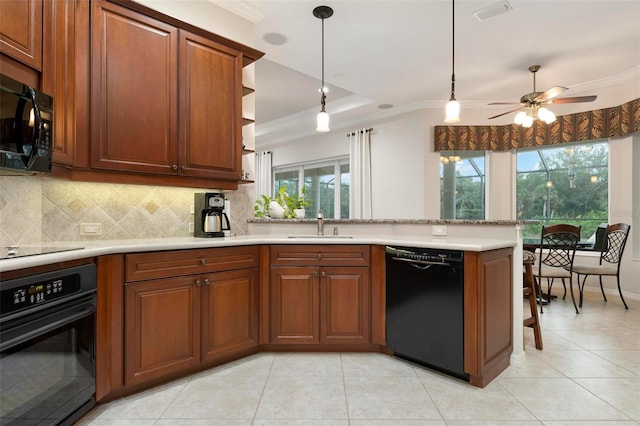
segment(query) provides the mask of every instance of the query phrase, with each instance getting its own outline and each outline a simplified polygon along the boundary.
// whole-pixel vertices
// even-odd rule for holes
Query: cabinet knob
[[[322,253],[317,253],[317,259],[320,260],[322,259]]]
[[[316,271],[315,270],[312,274],[313,277],[318,277],[318,272]]]
[[[200,259],[201,265],[206,265],[206,261],[205,258],[202,258]]]
[[[201,286],[201,282],[198,278],[197,280],[196,278],[195,283],[197,286]]]
[[[323,270],[321,273],[322,278],[323,277],[326,277],[326,272]]]
[[[177,170],[177,166],[178,165],[174,164],[171,166],[172,170],[175,170],[173,171]]]
[[[181,165],[181,169],[182,171],[186,170],[186,166],[185,165]]]
[[[204,280],[204,284],[207,285],[211,284],[210,283],[208,279],[206,277]]]

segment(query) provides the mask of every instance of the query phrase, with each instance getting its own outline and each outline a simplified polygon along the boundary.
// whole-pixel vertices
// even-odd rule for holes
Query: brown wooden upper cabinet
[[[0,52],[5,54],[23,63],[36,70],[42,70],[43,36],[43,0],[0,0]]]
[[[92,9],[92,57],[91,64],[92,86],[92,103],[91,168],[99,169],[237,181],[241,179],[242,115],[242,69],[246,62],[243,51],[232,43],[223,43],[220,37],[207,37],[131,9],[107,1],[95,0]]]

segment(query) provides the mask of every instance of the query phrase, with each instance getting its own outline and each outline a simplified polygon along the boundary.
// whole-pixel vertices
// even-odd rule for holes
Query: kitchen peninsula
[[[67,243],[84,249],[0,261],[3,278],[14,276],[24,270],[54,267],[90,258],[95,260],[98,270],[97,399],[108,400],[174,378],[262,350],[381,351],[385,348],[384,297],[384,250],[386,244],[460,250],[465,251],[465,361],[471,384],[483,387],[512,362],[517,364],[522,359],[521,246],[521,223],[513,221],[325,220],[325,237],[317,237],[317,221],[304,220],[249,220],[249,235],[212,239],[180,238]],[[318,290],[331,283],[320,284],[323,278],[310,278],[309,309],[314,312],[309,332],[301,340],[297,324],[277,321],[290,315],[308,315],[287,310],[287,301],[298,300],[299,294],[283,293],[273,285],[274,277],[291,278],[290,272],[331,278],[337,272],[344,287],[333,287],[331,292]],[[216,320],[225,320],[225,315],[234,317],[234,324],[216,328]],[[358,314],[343,318],[358,297]],[[169,320],[179,311],[183,314],[176,323]],[[162,332],[148,337],[153,328]],[[299,247],[295,250],[281,250],[294,245]],[[290,256],[291,252],[302,253],[301,257]],[[178,336],[191,336],[182,342]],[[175,346],[166,350],[167,342]]]

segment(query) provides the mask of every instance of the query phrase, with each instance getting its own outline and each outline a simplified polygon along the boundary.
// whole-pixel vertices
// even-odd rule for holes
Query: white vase
[[[279,203],[275,201],[271,201],[269,204],[269,216],[273,219],[283,219],[285,215],[285,210]]]
[[[303,208],[299,208],[301,209],[294,209],[294,213],[297,219],[303,219],[305,216],[305,209]]]

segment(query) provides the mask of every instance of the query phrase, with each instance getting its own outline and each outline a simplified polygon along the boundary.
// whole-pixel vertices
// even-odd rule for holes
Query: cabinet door
[[[319,278],[318,267],[282,267],[271,269],[271,343],[319,343]]]
[[[203,276],[202,295],[202,361],[208,361],[258,346],[258,268],[247,269],[209,274]]]
[[[189,276],[125,284],[125,384],[129,385],[142,382],[171,373],[179,371],[199,363],[200,333],[200,306],[199,299],[200,287],[194,284],[196,278]]]
[[[370,294],[368,268],[362,267],[324,267],[320,269],[321,282],[321,292],[320,339],[321,343],[370,343]]]
[[[54,104],[54,116],[53,159],[55,163],[89,168],[89,97],[89,26],[90,4],[83,0],[57,0],[45,2],[45,17],[49,8],[53,17],[50,24],[44,26],[45,54],[43,59],[42,88],[43,92],[53,94]],[[46,49],[51,49],[52,55],[46,55]]]
[[[37,70],[42,70],[42,45],[43,23],[43,0],[0,0],[0,51]]]
[[[191,33],[180,30],[180,85],[179,152],[179,174],[201,177],[213,177],[222,179],[241,180],[241,134],[242,94],[242,56],[241,52]]]
[[[464,263],[465,280],[464,285],[464,369],[470,376],[470,384],[483,387],[508,367],[512,350],[513,305],[512,280],[512,266],[513,250],[508,248],[482,252],[465,252]]]
[[[108,2],[96,0],[93,4],[92,15],[92,118],[91,167],[95,168],[169,174],[175,174],[177,167],[177,59],[178,39],[177,28]]]

